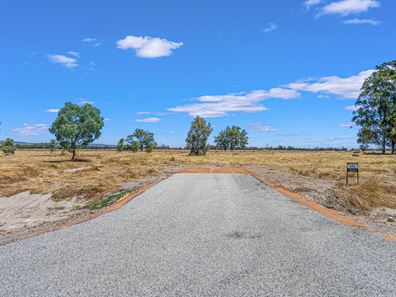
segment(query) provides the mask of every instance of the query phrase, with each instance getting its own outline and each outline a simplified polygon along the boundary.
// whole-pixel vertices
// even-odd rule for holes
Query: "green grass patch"
[[[126,195],[128,192],[126,191],[125,191],[112,195],[108,196],[104,198],[100,201],[98,202],[94,202],[88,205],[88,207],[91,211],[96,210],[109,206]]]

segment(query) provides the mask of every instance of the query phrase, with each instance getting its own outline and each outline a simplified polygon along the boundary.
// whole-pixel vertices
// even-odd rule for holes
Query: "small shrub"
[[[6,155],[14,154],[16,150],[16,148],[14,144],[14,140],[10,138],[7,138],[1,147],[1,151]]]
[[[94,211],[92,210],[96,210],[109,206],[126,195],[128,193],[124,191],[123,192],[105,197],[105,198],[98,202],[94,202],[88,205],[89,210]]]

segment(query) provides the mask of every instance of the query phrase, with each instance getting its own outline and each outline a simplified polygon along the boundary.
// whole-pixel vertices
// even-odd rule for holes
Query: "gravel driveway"
[[[396,243],[371,235],[366,232],[339,224],[289,200],[277,192],[248,175],[230,174],[175,174],[134,199],[123,208],[79,225],[0,247],[0,296],[167,296],[349,296],[396,296]]]

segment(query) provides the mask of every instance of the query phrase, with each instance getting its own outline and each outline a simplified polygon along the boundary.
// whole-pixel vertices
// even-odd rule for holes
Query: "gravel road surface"
[[[90,221],[61,230],[0,247],[0,296],[140,296],[181,296],[349,296],[396,296],[396,243],[371,235],[364,231],[342,225],[293,202],[250,176],[234,174],[176,174],[137,197],[124,207]]]

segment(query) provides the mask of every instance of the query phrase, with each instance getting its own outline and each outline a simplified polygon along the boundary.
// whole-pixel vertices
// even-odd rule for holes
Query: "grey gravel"
[[[0,247],[0,296],[184,296],[396,296],[396,244],[358,229],[342,225],[293,202],[251,177],[244,175],[204,174],[176,174],[137,197],[121,209],[72,227]]]

